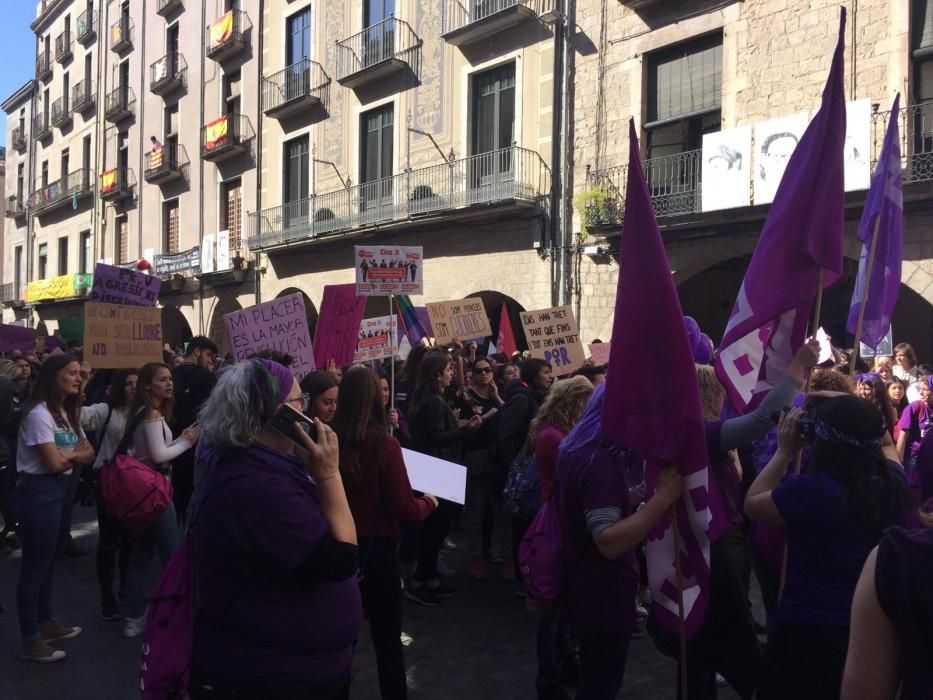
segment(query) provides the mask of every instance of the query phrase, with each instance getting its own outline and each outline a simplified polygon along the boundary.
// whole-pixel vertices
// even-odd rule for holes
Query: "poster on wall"
[[[409,295],[423,294],[423,247],[375,246],[355,246],[354,264],[356,273],[356,296],[383,296],[404,294]]]
[[[217,233],[216,242],[216,264],[215,268],[217,272],[222,272],[230,269],[230,234],[229,230],[222,230]]]
[[[867,98],[846,103],[846,133],[844,155],[844,167],[845,191],[865,190],[869,188],[871,179],[870,160],[871,126],[871,100]]]
[[[755,205],[772,202],[789,160],[808,124],[808,112],[770,120],[756,124],[754,128],[755,143],[754,160],[754,201]]]
[[[202,239],[201,252],[201,273],[210,273],[214,272],[214,238],[213,234],[205,234]]]
[[[703,135],[702,150],[702,211],[708,211],[746,206],[750,205],[752,133],[751,126],[744,126]]]

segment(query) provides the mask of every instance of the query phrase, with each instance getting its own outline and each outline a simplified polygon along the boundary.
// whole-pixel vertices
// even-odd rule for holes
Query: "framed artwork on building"
[[[774,119],[756,124],[754,128],[755,143],[754,152],[754,205],[772,202],[788,162],[808,124],[808,112],[803,112],[798,114]]]
[[[844,159],[845,191],[866,190],[870,187],[871,173],[870,169],[871,111],[871,100],[867,98],[846,103],[846,133]]]
[[[752,132],[751,126],[743,126],[703,135],[702,150],[702,211],[708,211],[747,206],[751,203],[751,166]]]

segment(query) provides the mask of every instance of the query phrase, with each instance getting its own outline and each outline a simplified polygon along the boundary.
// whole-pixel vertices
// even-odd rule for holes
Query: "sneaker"
[[[485,580],[487,576],[485,562],[482,558],[474,558],[469,562],[468,574],[472,579],[479,580]]]
[[[43,640],[48,643],[52,643],[75,638],[79,636],[82,631],[82,627],[75,627],[63,626],[57,619],[53,619],[40,626],[40,633]]]
[[[18,655],[19,659],[41,663],[51,663],[63,660],[66,656],[65,651],[53,649],[45,640],[41,638],[22,642]]]
[[[445,598],[453,596],[458,592],[457,588],[451,586],[441,579],[436,586],[428,586],[431,592],[440,598]]]
[[[412,602],[429,607],[435,607],[440,605],[442,601],[439,596],[434,593],[427,585],[420,585],[418,586],[411,586],[406,589],[403,594],[406,599]]]
[[[442,548],[448,550],[454,551],[458,550],[458,546],[448,537],[446,537],[442,545]]]
[[[126,617],[123,631],[123,635],[128,638],[136,638],[143,634],[145,629],[146,615],[144,614],[138,617]]]
[[[118,606],[114,603],[103,603],[101,610],[101,619],[104,621],[114,621],[122,619]]]

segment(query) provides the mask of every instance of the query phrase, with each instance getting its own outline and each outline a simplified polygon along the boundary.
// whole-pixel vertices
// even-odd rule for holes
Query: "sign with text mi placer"
[[[520,316],[529,349],[533,357],[542,359],[552,365],[555,375],[561,376],[573,372],[585,363],[585,351],[579,337],[578,327],[571,307],[568,305],[539,310],[521,312]]]

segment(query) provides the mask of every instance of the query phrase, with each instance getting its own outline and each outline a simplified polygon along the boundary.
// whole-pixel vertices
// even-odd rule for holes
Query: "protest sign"
[[[583,365],[585,361],[585,352],[579,338],[577,324],[570,305],[532,311],[521,312],[520,317],[531,354],[551,364],[557,376],[569,374]]]
[[[271,349],[292,355],[293,361],[290,369],[297,380],[316,369],[303,297],[299,291],[258,305],[225,314],[223,319],[236,363],[245,360],[251,355],[262,350]]]
[[[84,344],[84,359],[94,369],[139,368],[150,362],[163,362],[162,345],[161,310],[153,307],[147,307],[88,302],[84,306],[85,319]]]
[[[155,306],[157,302],[162,280],[157,277],[148,275],[134,270],[122,268],[98,262],[95,267],[92,285],[87,297],[91,302],[122,305]]]
[[[387,296],[391,294],[423,294],[423,247],[371,246],[355,246],[356,296]]]
[[[325,367],[328,362],[333,361],[338,368],[352,364],[359,334],[360,325],[366,302],[365,297],[356,295],[356,285],[351,284],[325,286],[314,344],[314,356],[318,367]]]
[[[611,347],[611,343],[606,342],[604,343],[596,343],[588,345],[593,366],[599,367],[608,365]]]
[[[383,359],[392,356],[391,339],[391,324],[396,322],[397,316],[394,315],[361,320],[357,344],[353,362],[357,363]],[[396,329],[396,344],[398,343],[399,333]]]
[[[439,302],[426,304],[435,339],[435,343],[439,346],[449,343],[455,338],[463,340],[484,338],[491,335],[491,329],[482,299],[477,297],[456,301]]]
[[[192,249],[178,253],[156,255],[154,261],[155,273],[159,276],[169,276],[175,274],[198,273],[201,267],[200,256],[200,246],[194,246]]]
[[[889,327],[888,332],[879,344],[877,348],[872,348],[861,342],[859,344],[860,349],[859,353],[860,357],[867,358],[871,358],[883,356],[893,357],[893,327]]]
[[[0,324],[0,352],[10,352],[14,350],[19,350],[23,352],[30,352],[35,349],[37,332],[35,328],[27,328],[19,326],[6,324]]]
[[[434,495],[439,498],[463,505],[465,501],[465,494],[467,470],[463,466],[404,448],[402,452],[410,483],[413,489]]]

